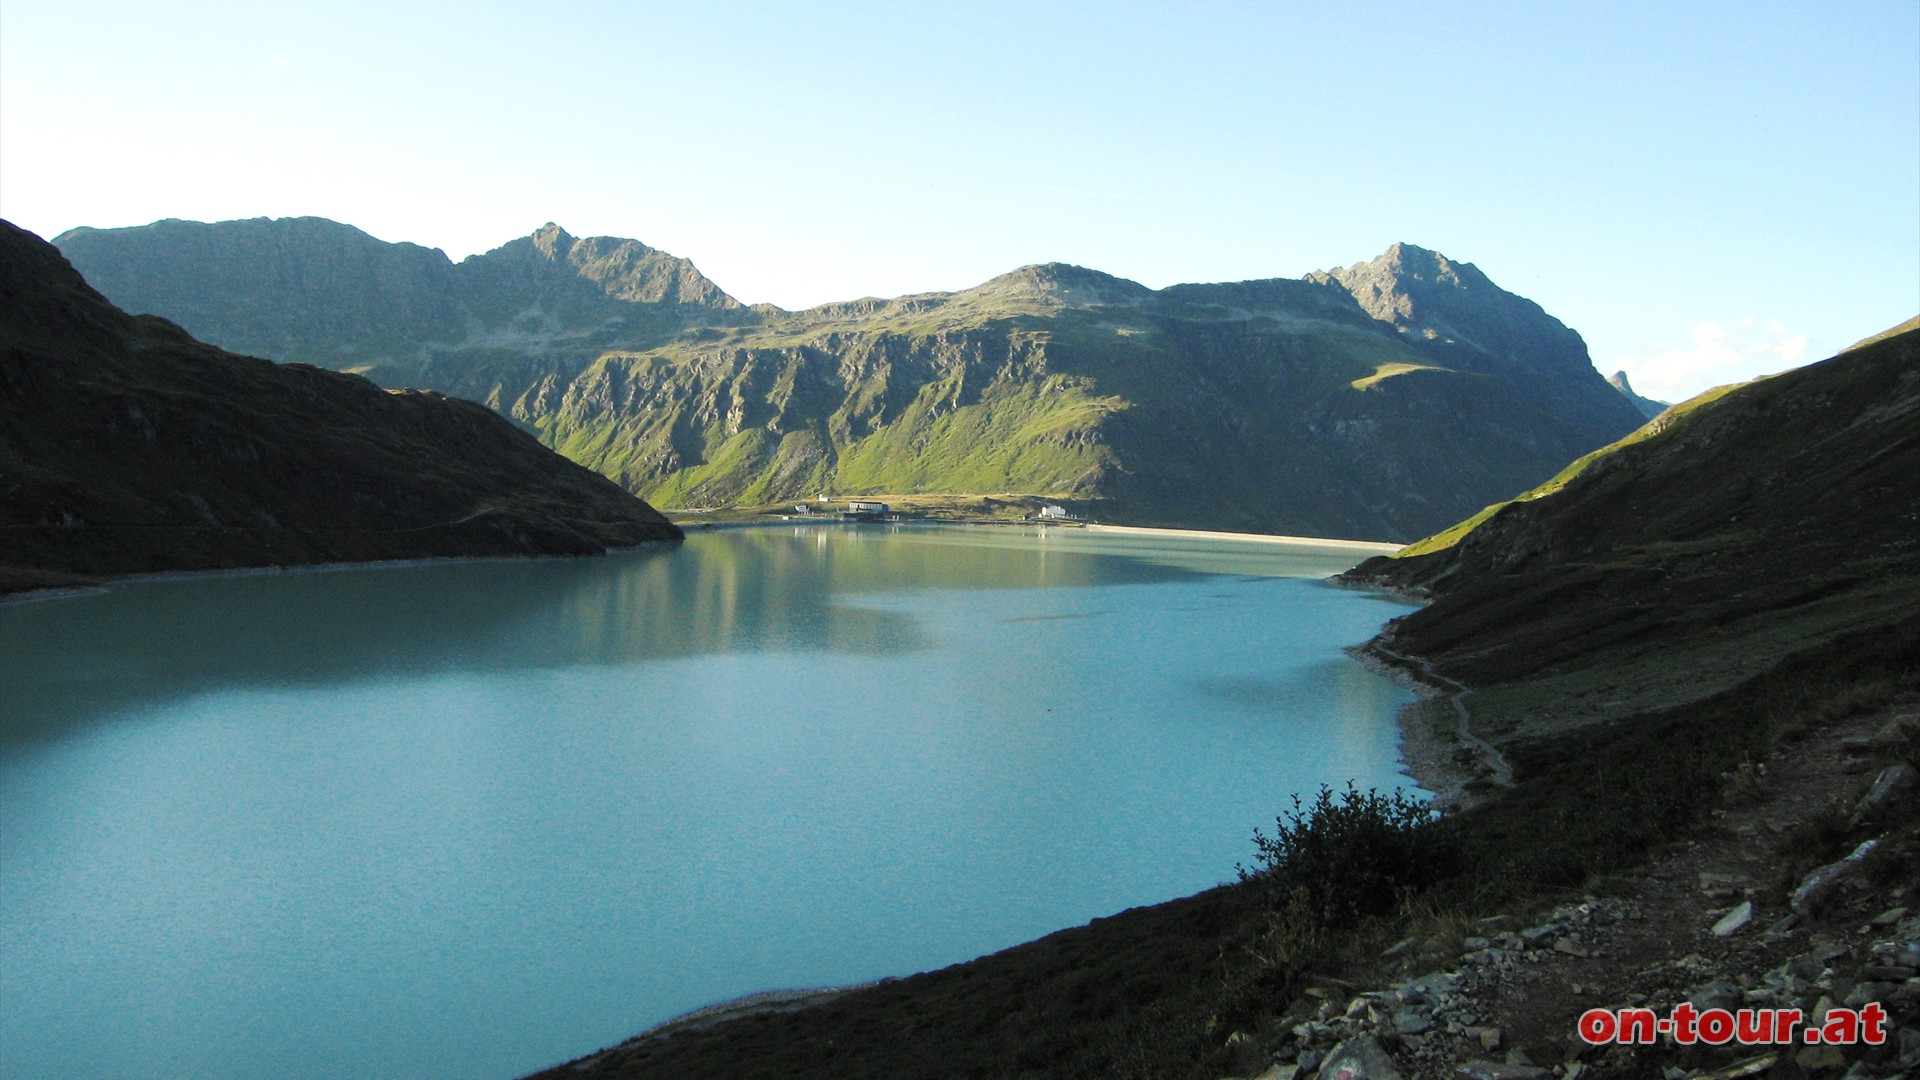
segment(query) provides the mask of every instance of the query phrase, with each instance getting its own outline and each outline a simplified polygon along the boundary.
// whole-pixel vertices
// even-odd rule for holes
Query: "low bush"
[[[1410,897],[1459,871],[1463,858],[1451,821],[1399,790],[1385,795],[1373,788],[1361,793],[1351,783],[1337,796],[1324,785],[1310,805],[1293,796],[1293,809],[1277,819],[1273,837],[1255,830],[1258,868],[1238,867],[1240,878],[1268,893],[1272,906],[1328,927],[1351,927],[1365,917],[1390,914],[1400,909]]]

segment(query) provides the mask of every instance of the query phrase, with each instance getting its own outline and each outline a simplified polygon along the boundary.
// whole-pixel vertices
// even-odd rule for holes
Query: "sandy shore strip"
[[[859,526],[883,525],[899,527],[974,527],[1072,529],[1105,534],[1234,541],[1321,548],[1338,548],[1373,554],[1393,554],[1406,545],[1386,542],[1284,535],[1098,524],[1093,523],[998,519],[913,519],[895,522],[870,522],[844,519],[835,514],[795,515],[761,521],[700,521],[697,517],[671,518],[687,532],[798,526]]]
[[[1108,533],[1254,542],[1298,546],[1337,547],[1380,554],[1390,554],[1400,551],[1405,545],[1393,543],[1332,538],[1322,538],[1267,534],[1090,524],[1084,526],[1087,530]]]

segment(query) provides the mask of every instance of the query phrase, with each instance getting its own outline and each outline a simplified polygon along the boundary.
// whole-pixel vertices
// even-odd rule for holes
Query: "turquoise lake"
[[[946,966],[1124,909],[1230,881],[1291,795],[1327,784],[1401,787],[1394,714],[1412,696],[1341,653],[1407,607],[1321,582],[1368,552],[1234,540],[992,528],[806,526],[696,532],[686,543],[592,559],[447,563],[137,582],[98,594],[0,606],[0,1057],[6,1077],[511,1077],[607,1046],[683,1011],[759,990],[852,983]]]

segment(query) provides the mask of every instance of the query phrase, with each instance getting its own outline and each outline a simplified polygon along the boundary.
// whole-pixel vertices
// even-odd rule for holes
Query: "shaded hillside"
[[[598,553],[611,546],[676,537],[679,532],[649,507],[608,482],[552,454],[499,417],[473,404],[422,391],[386,392],[357,376],[236,356],[202,344],[163,319],[125,315],[90,288],[53,247],[10,224],[0,223],[0,559],[0,590],[84,575],[453,555]]]
[[[1625,440],[1576,461],[1549,483],[1388,558],[1372,559],[1347,575],[1349,580],[1426,592],[1434,603],[1391,624],[1382,640],[1390,649],[1434,660],[1441,671],[1473,685],[1491,738],[1544,737],[1631,713],[1651,700],[1712,694],[1846,635],[1873,633],[1920,619],[1920,331],[1908,331],[1792,372],[1710,392],[1674,407]]]
[[[1634,390],[1625,371],[1618,371],[1608,378],[1608,382],[1640,412],[1646,419],[1652,419],[1669,408],[1669,403],[1645,397]]]
[[[553,226],[455,266],[419,258],[420,321],[363,298],[364,280],[342,278],[339,290],[278,285],[291,271],[232,288],[230,263],[251,266],[299,247],[314,219],[71,231],[59,242],[109,296],[271,355],[360,371],[387,386],[423,386],[482,402],[510,416],[561,452],[664,506],[770,504],[822,493],[1016,492],[1058,498],[1105,520],[1407,540],[1541,481],[1568,459],[1627,433],[1640,418],[1592,369],[1579,335],[1469,266],[1402,244],[1372,263],[1309,278],[1152,289],[1096,271],[1056,264],[1022,268],[966,291],[836,303],[800,312],[742,307],[683,262],[629,240],[575,240]],[[332,243],[380,244],[347,227],[325,222]],[[286,316],[289,307],[325,313],[321,328]],[[364,308],[363,333],[329,336]]]

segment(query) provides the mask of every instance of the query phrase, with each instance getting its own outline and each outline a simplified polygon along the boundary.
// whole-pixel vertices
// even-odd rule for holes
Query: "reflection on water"
[[[11,1075],[508,1076],[608,1043],[675,1012],[756,989],[865,980],[955,962],[1128,906],[1190,892],[1225,879],[1290,793],[1328,782],[1394,783],[1393,711],[1407,696],[1339,653],[1401,608],[1309,580],[1352,563],[1354,554],[1236,542],[1014,530],[814,527],[698,533],[684,545],[587,560],[485,562],[147,582],[92,596],[0,608],[0,1056]]]

